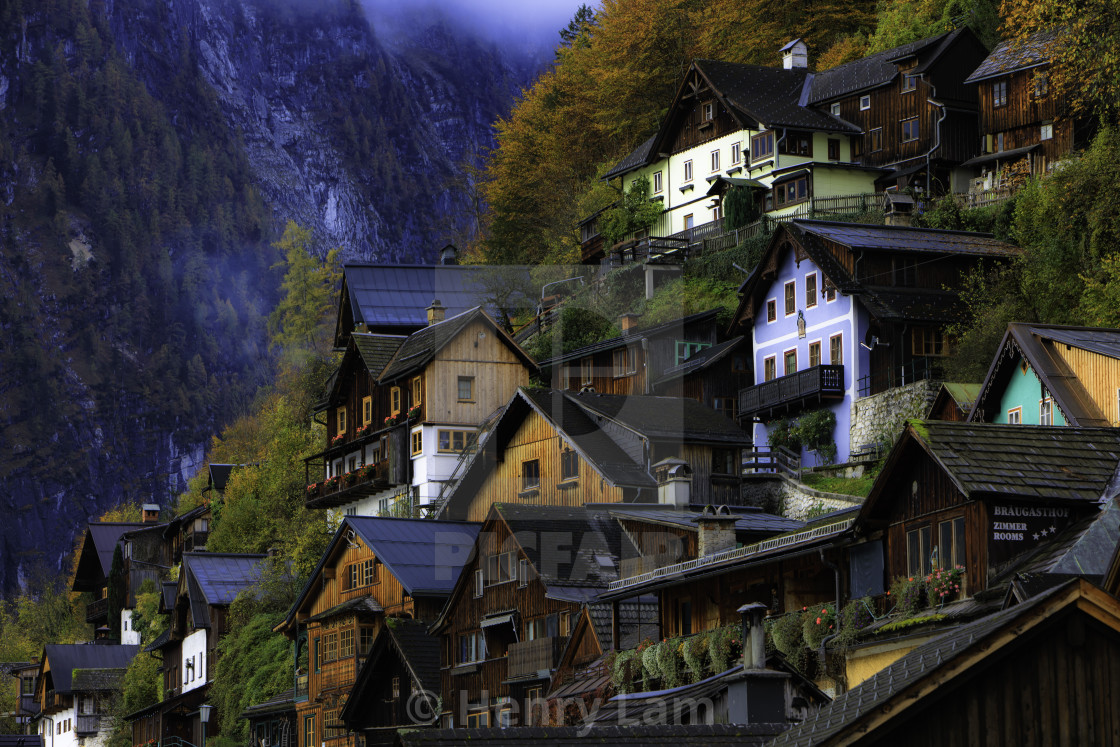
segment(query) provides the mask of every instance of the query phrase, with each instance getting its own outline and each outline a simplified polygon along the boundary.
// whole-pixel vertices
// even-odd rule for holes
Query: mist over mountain
[[[434,261],[438,246],[470,237],[474,191],[461,165],[491,145],[491,125],[550,58],[554,37],[479,35],[467,12],[433,12],[430,6],[371,19],[370,6],[347,0],[15,0],[0,7],[0,515],[0,593],[11,591],[32,562],[59,567],[85,521],[124,500],[169,505],[197,469],[208,438],[243,410],[273,370],[265,326],[282,275],[272,244],[289,218],[314,230],[321,250],[340,245],[347,260]]]

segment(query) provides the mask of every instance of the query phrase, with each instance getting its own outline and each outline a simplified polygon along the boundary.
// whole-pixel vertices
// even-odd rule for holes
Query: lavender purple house
[[[773,421],[827,406],[836,416],[836,460],[842,464],[862,445],[850,443],[851,410],[856,400],[917,379],[939,376],[941,360],[950,352],[944,326],[962,319],[966,311],[958,293],[962,276],[981,265],[1004,261],[1018,253],[1018,248],[979,233],[795,219],[778,227],[756,268],[740,288],[740,303],[731,332],[752,335],[755,385],[739,391],[739,419],[745,430],[753,423],[755,444],[766,444]],[[818,456],[803,449],[803,464],[819,464]]]

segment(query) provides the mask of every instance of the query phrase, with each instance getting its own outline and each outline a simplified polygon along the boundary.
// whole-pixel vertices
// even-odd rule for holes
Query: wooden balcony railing
[[[86,610],[86,623],[94,623],[107,618],[108,614],[108,598],[103,598],[94,601],[88,604]]]
[[[78,734],[92,734],[100,731],[102,719],[102,715],[98,714],[88,714],[84,715],[77,715],[75,723],[75,729]]]
[[[760,415],[770,415],[779,409],[793,410],[814,401],[842,398],[844,393],[844,374],[842,365],[820,365],[741,390],[739,396],[740,419],[748,419]]]
[[[394,484],[389,477],[390,470],[388,461],[384,460],[378,463],[361,467],[351,472],[308,485],[306,489],[305,501],[308,508],[318,508],[329,507],[351,502],[367,495],[382,491]]]
[[[511,679],[540,676],[547,677],[557,662],[559,655],[561,638],[555,637],[545,637],[527,641],[514,643],[509,646],[507,660],[507,677]]]

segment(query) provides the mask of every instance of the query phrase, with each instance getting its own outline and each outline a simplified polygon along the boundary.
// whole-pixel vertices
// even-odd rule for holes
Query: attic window
[[[839,117],[841,114],[841,103],[833,103],[831,106],[831,115]]]
[[[714,102],[707,102],[703,104],[702,109],[703,114],[702,119],[706,122],[714,120],[715,112],[715,107]]]
[[[859,103],[859,107],[861,111],[865,111],[871,109],[871,99],[869,95],[865,95],[860,97]]]
[[[904,74],[902,77],[902,92],[908,92],[916,90],[918,77],[910,74]]]

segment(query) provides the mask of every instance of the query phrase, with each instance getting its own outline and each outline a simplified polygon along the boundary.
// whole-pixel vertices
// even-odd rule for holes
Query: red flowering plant
[[[385,427],[392,427],[398,423],[399,415],[391,415],[384,418],[383,422]]]
[[[345,433],[341,433],[331,438],[330,443],[331,446],[335,446],[342,442],[345,438]]]
[[[835,605],[831,603],[816,608],[812,608],[804,613],[803,626],[803,632],[806,644],[812,648],[816,648],[824,638],[835,633],[837,623]]]
[[[341,479],[339,475],[335,475],[328,478],[324,483],[325,488],[329,490],[335,489],[339,484]]]
[[[417,404],[410,408],[407,413],[407,418],[410,420],[418,418],[421,412],[421,405]]]
[[[927,594],[931,605],[942,605],[947,601],[951,601],[961,590],[961,584],[965,570],[963,566],[958,566],[948,569],[936,569],[926,577]]]

